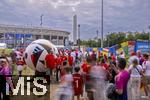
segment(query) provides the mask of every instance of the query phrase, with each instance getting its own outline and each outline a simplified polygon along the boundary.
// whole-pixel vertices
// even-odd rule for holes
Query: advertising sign
[[[148,53],[150,54],[150,41],[138,41],[137,40],[136,45],[135,51],[140,50],[141,50],[141,51],[143,54]]]

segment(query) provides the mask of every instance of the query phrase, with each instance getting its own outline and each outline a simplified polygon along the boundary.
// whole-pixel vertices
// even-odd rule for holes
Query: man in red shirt
[[[46,55],[45,59],[45,63],[46,67],[50,69],[50,82],[51,80],[51,76],[53,75],[53,71],[52,71],[56,66],[56,60],[54,55],[52,51],[50,49],[49,54]]]
[[[86,73],[88,72],[88,66],[87,68],[88,65],[86,61],[87,60],[84,60],[82,65],[81,66],[83,72]]]
[[[114,54],[112,53],[111,52],[111,57],[112,61],[114,61],[115,63],[116,59],[116,58]]]
[[[57,55],[56,62],[56,80],[58,83],[60,76],[62,64],[62,60],[60,56],[61,55]]]
[[[71,53],[68,53],[68,60],[67,58],[69,66],[71,69],[71,74],[73,71],[73,56],[72,58]]]
[[[67,57],[63,51],[62,57],[61,55],[62,62],[67,62]]]
[[[84,94],[83,93],[83,79],[82,75],[79,74],[80,68],[81,67],[75,67],[74,71],[75,69],[75,73],[73,75],[73,86],[74,92],[74,96],[77,96],[77,100],[80,100],[80,95]]]

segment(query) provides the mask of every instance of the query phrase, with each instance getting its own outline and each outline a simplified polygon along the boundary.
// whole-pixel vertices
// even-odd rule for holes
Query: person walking
[[[118,100],[128,100],[127,89],[127,85],[130,78],[130,75],[128,71],[126,69],[125,71],[126,64],[126,60],[124,58],[120,58],[119,60],[118,58],[118,65],[117,63],[119,71],[119,72],[115,78],[115,82],[116,92],[118,95]]]
[[[62,77],[61,75],[61,80],[58,90],[56,91],[55,100],[72,100],[73,94],[73,86],[72,88],[73,77],[71,73],[70,72],[70,67],[69,67],[65,65],[66,67],[64,69],[65,73]]]
[[[83,96],[83,84],[84,86],[83,77],[79,72],[80,70],[80,67],[76,67],[74,68],[75,72],[73,74],[73,83],[74,95],[73,100],[74,100],[74,97],[77,97],[77,100],[80,100],[80,96]]]
[[[140,92],[141,78],[142,72],[143,70],[141,65],[139,65],[139,60],[136,58],[134,58],[131,65],[130,65],[128,69],[131,75],[130,82],[130,88],[129,88],[131,93],[130,94],[131,100],[140,100]]]

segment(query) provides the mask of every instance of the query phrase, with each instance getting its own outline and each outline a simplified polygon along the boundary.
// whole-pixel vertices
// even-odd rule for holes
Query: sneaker
[[[150,97],[148,96],[141,96],[141,98],[148,99]]]

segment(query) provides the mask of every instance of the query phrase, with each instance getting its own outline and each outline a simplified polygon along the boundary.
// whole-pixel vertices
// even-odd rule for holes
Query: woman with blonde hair
[[[130,94],[131,100],[140,100],[140,95],[141,97],[140,92],[141,78],[142,73],[143,75],[143,70],[141,65],[139,65],[139,60],[136,58],[135,57],[132,61],[132,62],[128,69],[131,75],[130,82],[129,81],[130,85],[129,83],[130,87],[130,91],[131,93]]]

